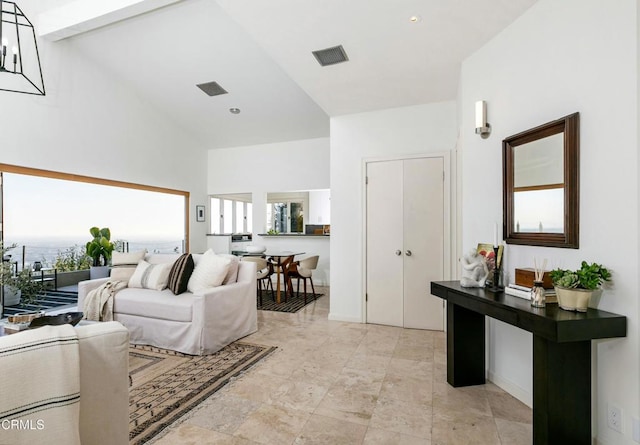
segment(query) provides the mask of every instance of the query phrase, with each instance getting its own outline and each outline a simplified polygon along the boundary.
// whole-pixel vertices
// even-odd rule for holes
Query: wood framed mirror
[[[514,244],[568,248],[579,248],[579,112],[509,137],[503,140],[503,232],[506,243]]]

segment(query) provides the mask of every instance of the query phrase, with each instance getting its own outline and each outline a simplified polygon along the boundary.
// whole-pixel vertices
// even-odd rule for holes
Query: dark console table
[[[560,309],[557,304],[549,304],[544,308],[532,308],[529,301],[499,292],[492,292],[483,288],[463,288],[458,281],[431,282],[431,293],[447,301],[447,382],[454,387],[485,384],[485,315],[533,333],[533,443],[537,445],[571,444],[576,445],[592,443],[591,422],[591,340],[626,336],[626,317],[592,308],[585,313],[570,312]]]

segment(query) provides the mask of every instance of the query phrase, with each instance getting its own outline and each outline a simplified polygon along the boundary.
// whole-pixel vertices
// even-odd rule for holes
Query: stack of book
[[[5,333],[8,334],[19,332],[28,329],[32,320],[41,317],[45,315],[45,311],[36,311],[38,312],[20,313],[8,316],[7,321],[2,323],[3,328]]]
[[[532,287],[523,286],[516,284],[512,283],[505,287],[505,293],[521,298],[530,300]],[[547,303],[557,303],[557,297],[554,289],[545,289],[545,299]]]
[[[18,323],[13,323],[5,322],[1,324],[6,334],[10,334],[22,331],[28,329],[29,329],[30,322]]]
[[[509,284],[505,289],[505,293],[518,297],[530,300],[531,298],[531,292],[533,285],[534,273],[533,269],[515,269],[515,283]],[[546,303],[557,303],[557,298],[556,293],[551,281],[548,270],[543,274],[543,285],[546,292],[545,297]]]

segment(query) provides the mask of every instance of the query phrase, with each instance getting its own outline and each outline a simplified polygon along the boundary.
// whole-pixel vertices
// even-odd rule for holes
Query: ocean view
[[[52,266],[58,254],[74,246],[83,247],[86,245],[87,237],[68,238],[48,238],[14,239],[7,237],[4,241],[4,245],[8,246],[15,243],[17,247],[9,251],[7,255],[11,255],[11,261],[17,261],[21,268],[23,260],[23,245],[24,247],[25,257],[24,261],[25,267],[30,268],[35,261],[40,261],[44,267],[48,267]],[[128,242],[128,251],[132,252],[145,249],[149,252],[164,253],[182,252],[183,248],[183,240],[162,239],[136,240],[132,239],[130,240],[122,240]]]

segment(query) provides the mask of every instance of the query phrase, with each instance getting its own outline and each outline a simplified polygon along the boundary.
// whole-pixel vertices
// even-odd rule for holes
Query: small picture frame
[[[205,220],[205,206],[203,205],[196,205],[196,221],[199,222],[204,222]]]

